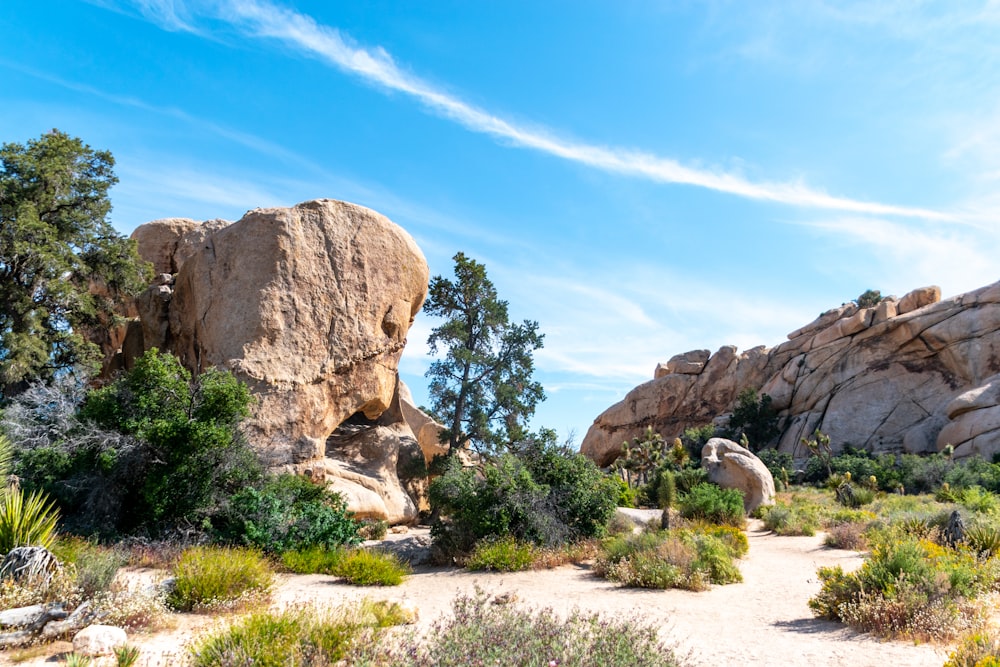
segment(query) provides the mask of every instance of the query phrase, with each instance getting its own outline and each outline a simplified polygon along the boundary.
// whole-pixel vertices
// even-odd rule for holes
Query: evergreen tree
[[[100,356],[96,345],[85,339],[87,329],[99,330],[113,323],[116,306],[146,285],[145,264],[140,260],[131,241],[115,232],[107,219],[111,206],[107,191],[118,181],[113,172],[114,159],[108,151],[95,151],[80,140],[54,130],[33,141],[0,145],[0,392],[7,397],[26,387],[30,379],[51,377],[59,371],[79,365],[95,368]]]
[[[533,369],[532,352],[542,347],[543,336],[537,332],[538,323],[526,320],[521,324],[509,323],[507,302],[499,299],[483,265],[459,253],[454,256],[454,280],[439,276],[432,278],[424,310],[427,314],[443,318],[444,322],[433,330],[428,341],[432,353],[443,352],[443,357],[434,361],[426,374],[430,379],[431,410],[444,421],[446,428],[443,439],[454,453],[467,442],[481,452],[496,452],[526,437],[525,424],[544,395],[541,384],[531,380]]]

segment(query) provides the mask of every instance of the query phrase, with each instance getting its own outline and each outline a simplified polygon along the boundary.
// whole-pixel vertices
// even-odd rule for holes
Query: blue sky
[[[389,216],[415,237],[435,274],[449,274],[457,250],[483,262],[515,319],[537,319],[546,338],[536,357],[537,375],[548,391],[533,423],[582,437],[592,420],[674,354],[696,348],[773,346],[821,312],[872,288],[899,295],[924,284],[939,284],[947,297],[995,281],[1000,235],[1000,3],[891,1],[687,2],[357,2],[269,0],[96,0],[92,2],[9,0],[0,4],[0,142],[22,142],[57,127],[115,155],[120,183],[113,191],[113,222],[123,234],[154,218],[237,219],[248,209],[327,197],[357,202]],[[425,401],[426,338],[434,322],[421,316],[413,328],[400,371],[420,402]]]

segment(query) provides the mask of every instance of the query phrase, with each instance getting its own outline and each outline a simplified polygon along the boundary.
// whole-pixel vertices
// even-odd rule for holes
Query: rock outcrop
[[[272,467],[308,471],[317,479],[326,479],[351,499],[353,509],[396,522],[414,519],[417,509],[400,486],[394,470],[400,441],[417,443],[399,409],[390,411],[396,397],[398,364],[410,325],[425,299],[429,275],[426,261],[410,235],[384,217],[363,207],[332,200],[314,200],[289,208],[255,209],[233,224],[218,220],[199,223],[184,219],[157,220],[134,231],[141,256],[154,263],[160,277],[136,300],[142,326],[130,327],[122,352],[158,348],[175,353],[186,367],[197,373],[213,366],[228,369],[249,386],[256,400],[246,427],[251,442],[265,454]],[[352,419],[370,426],[361,440],[348,447],[349,453],[332,452],[328,439],[338,427]]]
[[[1000,449],[1000,393],[993,389],[1000,366],[1000,287],[999,283],[941,301],[939,287],[918,288],[897,301],[891,297],[875,307],[862,309],[851,303],[825,312],[813,322],[789,334],[787,341],[770,349],[760,347],[738,354],[734,347],[723,347],[709,358],[700,373],[692,373],[697,365],[679,361],[700,359],[701,351],[679,356],[657,369],[654,379],[633,389],[621,402],[609,408],[594,421],[581,446],[582,451],[603,466],[616,458],[622,444],[651,426],[668,440],[681,434],[685,428],[705,424],[732,410],[739,393],[749,387],[769,395],[782,420],[783,432],[777,446],[799,458],[808,455],[799,442],[818,428],[831,437],[835,451],[847,444],[876,452],[933,452],[952,444],[958,457],[976,454],[989,458]]]
[[[736,443],[722,438],[710,438],[703,448],[701,465],[707,472],[709,481],[723,488],[738,489],[744,495],[744,509],[748,513],[762,505],[773,505],[775,501],[775,489],[773,477],[768,469],[760,459],[747,449]]]

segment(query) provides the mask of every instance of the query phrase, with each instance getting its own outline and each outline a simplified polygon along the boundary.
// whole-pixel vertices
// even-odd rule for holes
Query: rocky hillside
[[[939,287],[919,288],[900,299],[888,298],[872,309],[849,304],[825,312],[813,322],[789,334],[788,340],[770,349],[761,346],[741,353],[729,345],[712,354],[706,349],[680,354],[656,368],[654,379],[639,386],[595,419],[581,446],[583,452],[604,466],[616,459],[622,443],[642,433],[649,425],[669,439],[680,435],[686,427],[704,425],[731,411],[740,392],[749,387],[772,397],[783,427],[778,449],[800,457],[807,455],[799,440],[819,429],[830,436],[835,450],[850,445],[876,452],[932,452],[954,445],[956,458],[977,455],[989,459],[1000,450],[1000,294],[1000,283],[941,301]]]
[[[129,324],[120,350],[109,368],[128,367],[133,359],[152,347],[174,352],[193,373],[212,366],[228,369],[249,386],[256,400],[247,427],[248,437],[276,469],[293,470],[327,482],[347,497],[350,507],[361,515],[406,522],[417,515],[414,493],[405,493],[398,473],[418,469],[424,454],[404,414],[408,414],[432,455],[437,447],[435,430],[407,400],[409,395],[398,383],[397,367],[410,327],[425,298],[430,271],[413,238],[386,218],[363,207],[332,200],[315,200],[291,208],[255,209],[236,222],[163,219],[140,226],[134,233],[140,254],[154,265],[159,277],[137,300],[138,318]]]

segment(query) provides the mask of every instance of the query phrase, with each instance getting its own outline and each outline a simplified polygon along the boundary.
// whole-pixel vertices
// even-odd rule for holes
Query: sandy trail
[[[940,667],[947,657],[946,648],[902,642],[884,642],[846,629],[838,624],[813,618],[806,601],[820,589],[816,571],[819,566],[839,564],[850,570],[861,565],[862,557],[854,552],[823,548],[821,537],[777,537],[765,531],[755,521],[748,532],[750,553],[741,563],[744,583],[713,587],[709,592],[655,591],[622,588],[593,576],[586,566],[565,566],[558,569],[508,574],[471,573],[452,569],[421,568],[397,588],[360,588],[342,584],[328,575],[280,576],[275,598],[275,605],[295,603],[340,604],[363,598],[407,601],[419,608],[421,627],[448,613],[455,594],[472,593],[477,585],[492,594],[513,593],[520,603],[534,607],[549,607],[562,614],[575,608],[609,615],[636,617],[661,627],[661,637],[689,653],[692,665],[811,666],[822,665]],[[172,629],[149,635],[137,635],[130,640],[143,649],[142,665],[166,665],[172,656],[183,655],[184,645],[196,631],[219,622],[207,617],[180,615]],[[51,652],[20,665],[53,665]]]

